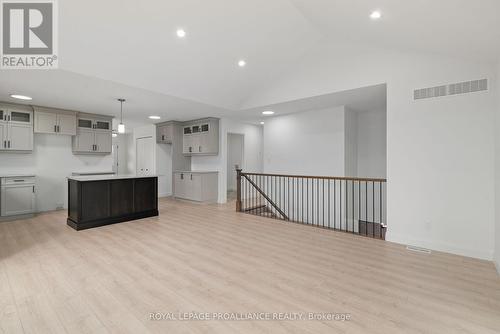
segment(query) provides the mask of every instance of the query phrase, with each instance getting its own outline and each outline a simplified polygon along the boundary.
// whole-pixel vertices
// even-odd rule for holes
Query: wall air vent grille
[[[453,95],[464,94],[488,90],[488,79],[480,79],[482,80],[477,80],[458,83],[447,85],[432,87],[428,88],[418,89],[414,91],[414,98],[415,100],[432,98],[445,96],[449,95]]]

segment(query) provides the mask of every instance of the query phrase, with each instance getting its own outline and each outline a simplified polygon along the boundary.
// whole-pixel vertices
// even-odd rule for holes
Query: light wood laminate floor
[[[66,211],[39,214],[36,218],[0,224],[0,333],[299,333],[500,333],[500,281],[492,263],[435,252],[430,255],[409,252],[401,245],[234,212],[234,205],[200,205],[163,198],[160,202],[160,217],[119,224],[77,232],[66,226]],[[259,321],[224,321],[150,320],[151,312],[172,313],[177,317],[179,312],[288,312],[349,313],[350,321],[315,320]]]

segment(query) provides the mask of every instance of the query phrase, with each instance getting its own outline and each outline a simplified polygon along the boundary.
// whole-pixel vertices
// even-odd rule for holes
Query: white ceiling
[[[341,43],[364,44],[410,51],[441,54],[461,58],[492,61],[497,61],[500,56],[500,0],[420,0],[416,1],[402,0],[290,0],[311,24],[324,34],[327,39]],[[374,10],[380,10],[383,15],[382,19],[374,22],[367,17]]]
[[[2,71],[0,75],[0,100],[8,100],[8,94],[16,93],[34,96],[34,104],[93,112],[118,115],[117,97],[126,97],[125,120],[136,123],[147,122],[147,116],[158,113],[165,119],[185,119],[204,116],[231,116],[249,120],[252,112],[257,113],[255,120],[260,117],[260,109],[240,111],[242,103],[258,88],[283,74],[294,70],[301,57],[320,43],[373,45],[390,48],[443,54],[486,61],[500,58],[500,0],[425,0],[413,1],[391,0],[248,0],[187,0],[177,1],[155,0],[144,1],[128,0],[65,0],[59,2],[59,48],[60,70],[40,71]],[[304,101],[283,103],[285,111],[302,110]],[[373,9],[381,9],[383,18],[375,23],[367,17]],[[328,98],[315,98],[305,104],[311,104],[338,103]],[[178,27],[186,29],[187,37],[181,41],[174,35]],[[241,58],[246,59],[248,66],[240,69],[236,63]]]
[[[265,121],[268,116],[262,115],[262,111],[267,110],[271,110],[275,112],[272,117],[293,113],[312,110],[319,110],[341,106],[347,106],[354,111],[365,112],[385,110],[387,101],[386,84],[378,85],[349,90],[302,99],[296,100],[255,108],[245,110],[238,113],[238,118],[250,122],[254,122],[258,116],[258,121]]]

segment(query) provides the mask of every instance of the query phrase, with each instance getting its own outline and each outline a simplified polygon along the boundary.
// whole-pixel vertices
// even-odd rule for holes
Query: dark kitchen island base
[[[144,218],[151,217],[159,215],[157,193],[158,177],[145,177],[123,176],[109,175],[111,176],[96,176],[92,177],[80,176],[70,177],[68,180],[68,213],[67,224],[76,230],[80,230],[112,224]]]

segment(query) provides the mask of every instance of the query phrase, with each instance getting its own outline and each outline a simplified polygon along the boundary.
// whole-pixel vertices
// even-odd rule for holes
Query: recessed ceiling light
[[[9,96],[16,99],[25,100],[32,100],[32,98],[28,96],[20,95],[16,94],[12,94]]]
[[[273,115],[274,113],[274,111],[273,111],[267,110],[269,111],[263,111],[262,114],[265,115]]]
[[[382,13],[380,11],[376,10],[374,11],[370,14],[370,18],[374,20],[380,19],[382,17]]]
[[[159,116],[149,116],[149,119],[158,120],[162,118]]]
[[[239,60],[238,62],[238,66],[241,67],[245,67],[246,65],[246,61],[244,60]]]
[[[266,123],[262,121],[261,120],[260,124],[263,125]]]
[[[186,31],[182,29],[178,29],[176,32],[177,37],[182,38],[184,38],[186,35]]]

